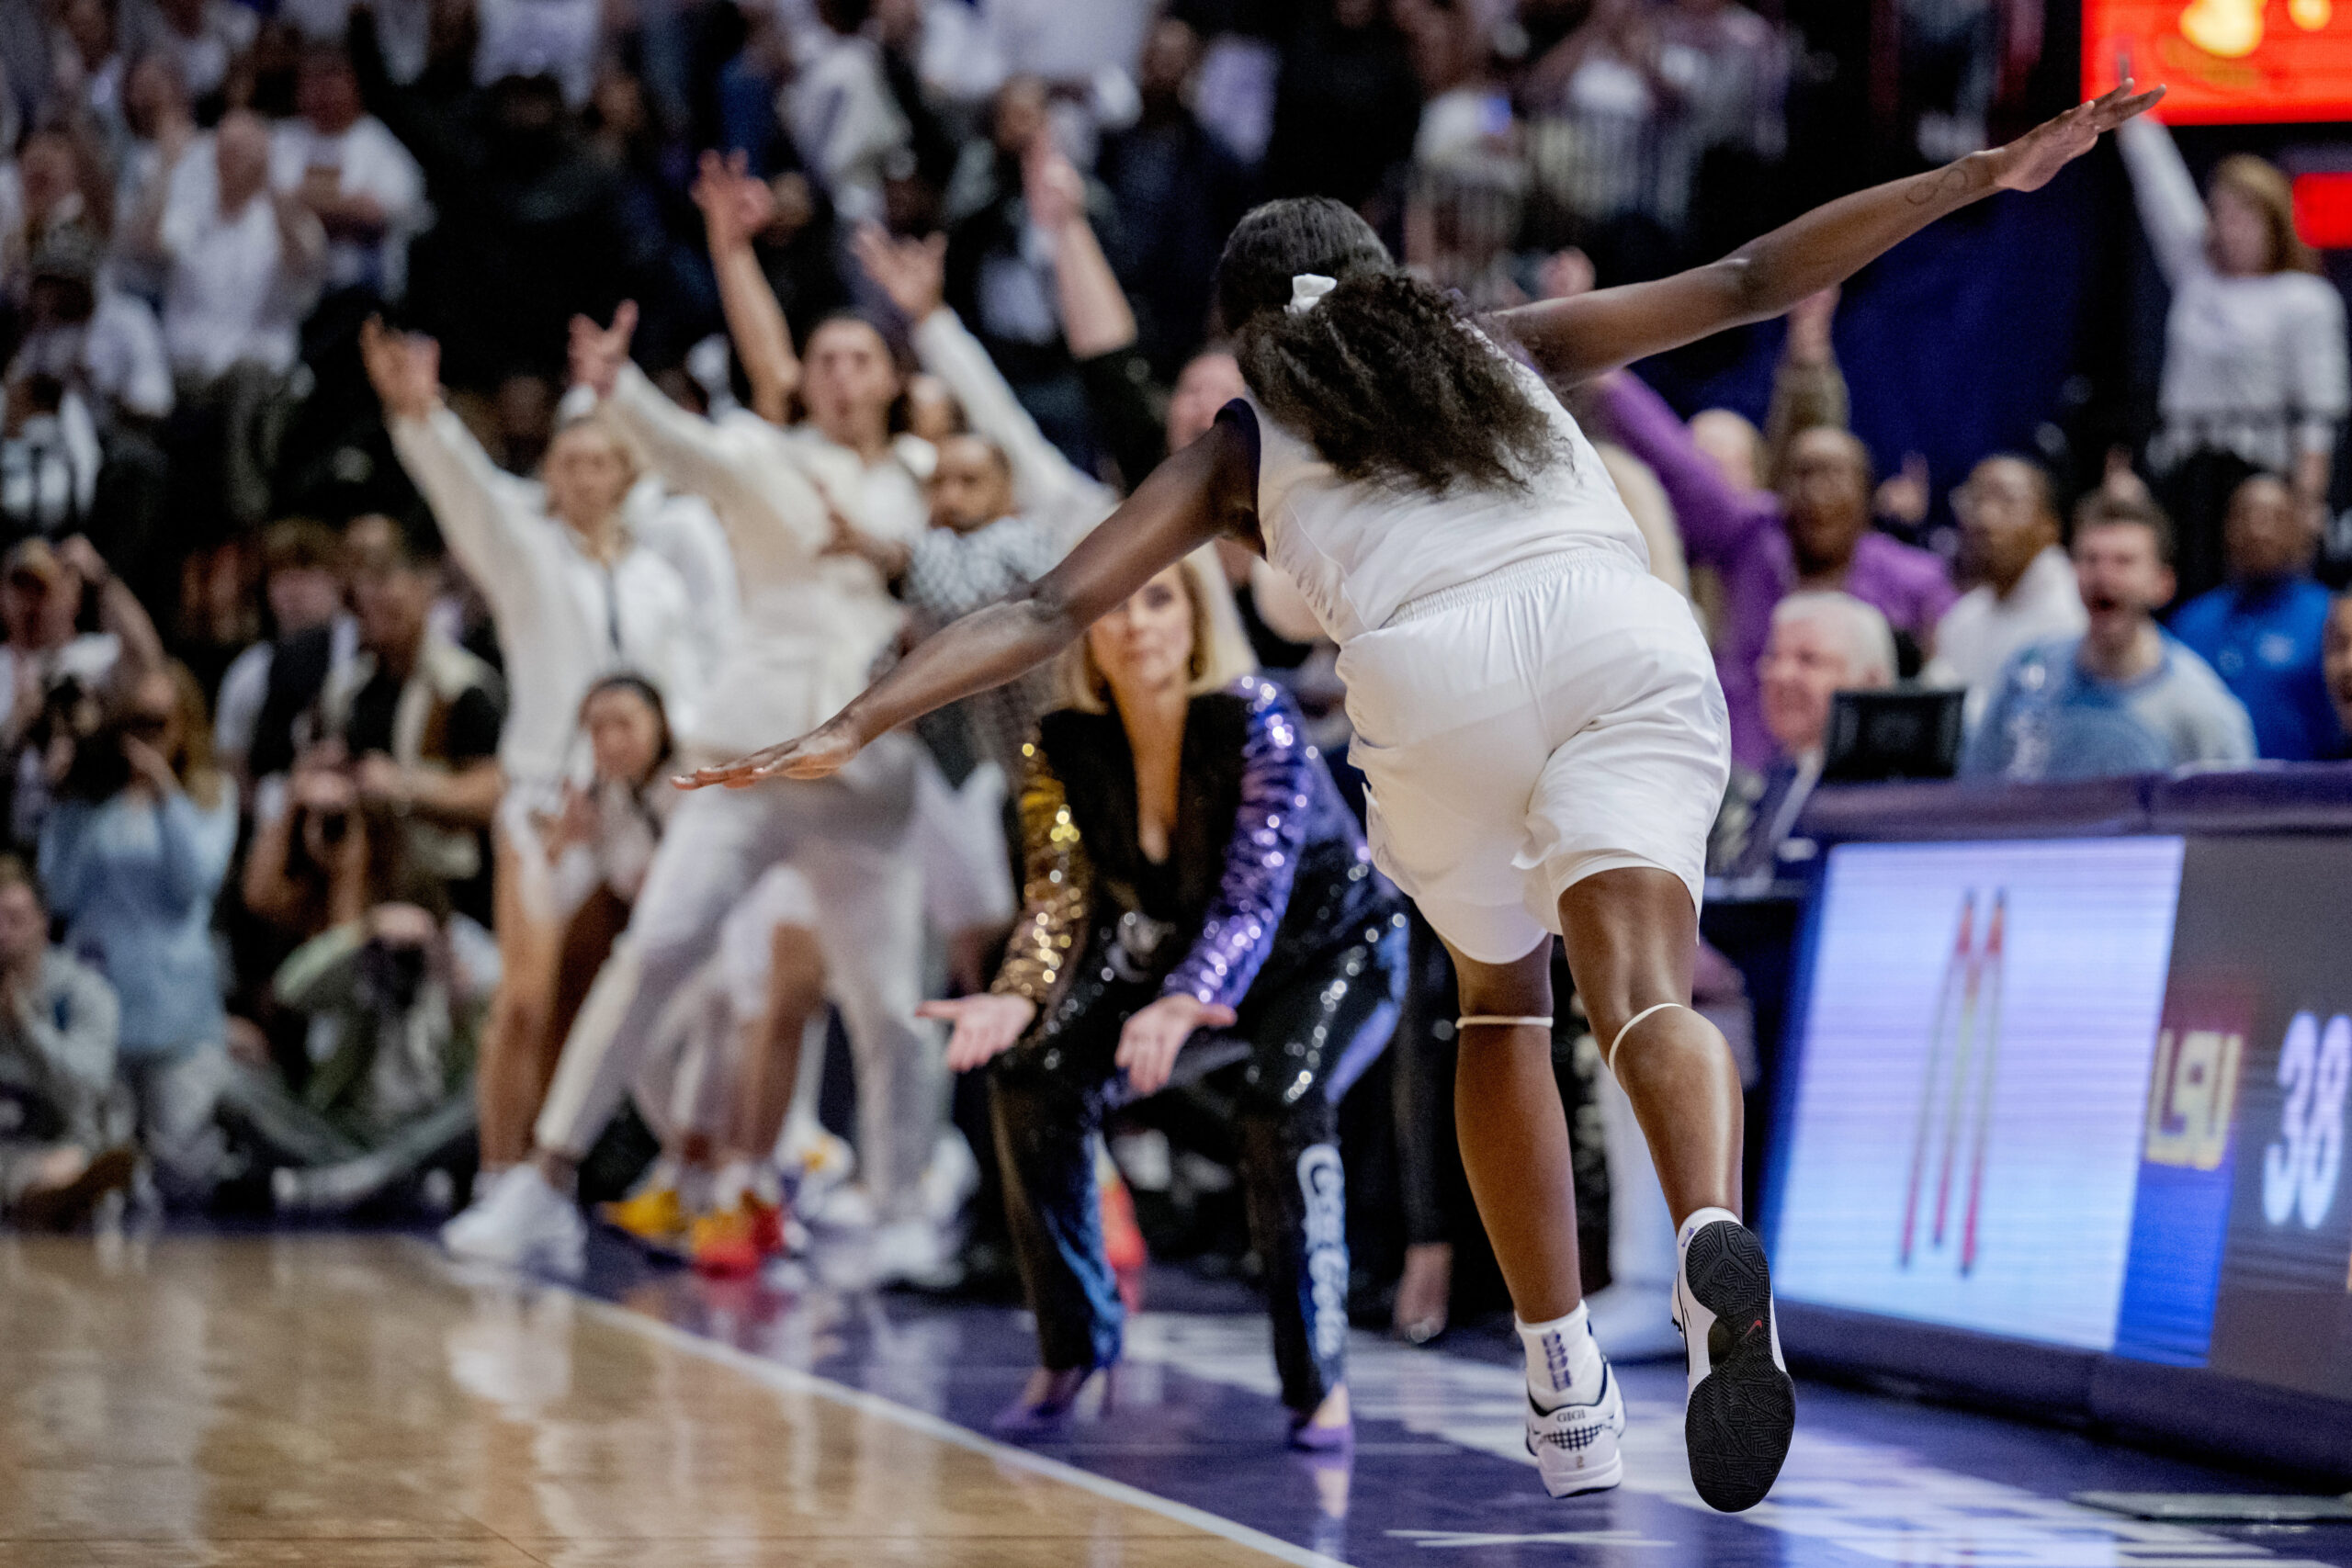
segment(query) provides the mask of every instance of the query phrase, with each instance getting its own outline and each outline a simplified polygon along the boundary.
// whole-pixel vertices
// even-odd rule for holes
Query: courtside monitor
[[[1906,779],[1942,779],[1953,776],[1962,742],[1964,693],[1957,690],[1844,691],[1834,694],[1825,737],[1823,780],[1834,783],[1863,783]]]

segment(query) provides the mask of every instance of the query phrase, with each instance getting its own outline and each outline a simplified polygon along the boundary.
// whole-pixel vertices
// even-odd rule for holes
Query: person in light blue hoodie
[[[212,1113],[228,1070],[221,979],[211,928],[215,901],[234,849],[238,818],[233,784],[211,764],[204,697],[189,671],[171,661],[126,682],[106,723],[51,751],[58,801],[42,827],[38,863],[51,908],[66,923],[66,947],[104,974],[121,999],[118,1077],[137,1108],[139,1135],[161,1192],[175,1201],[201,1201],[217,1179],[225,1145]]]

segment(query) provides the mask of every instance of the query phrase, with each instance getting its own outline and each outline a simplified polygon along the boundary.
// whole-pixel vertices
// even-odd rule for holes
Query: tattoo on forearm
[[[1968,164],[1956,163],[1943,169],[1917,176],[1905,192],[1905,199],[1914,206],[1927,206],[1946,198],[1967,194],[1973,184]]]

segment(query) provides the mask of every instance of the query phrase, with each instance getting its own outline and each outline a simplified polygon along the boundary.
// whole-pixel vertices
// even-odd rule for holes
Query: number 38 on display
[[[2292,1216],[2306,1229],[2317,1229],[2332,1209],[2343,1168],[2347,1087],[2352,1089],[2352,1016],[2335,1015],[2323,1029],[2315,1014],[2302,1011],[2291,1020],[2282,1045],[2277,1079],[2287,1094],[2278,1138],[2266,1149],[2263,1170],[2263,1201],[2266,1218],[2273,1226],[2286,1224]]]

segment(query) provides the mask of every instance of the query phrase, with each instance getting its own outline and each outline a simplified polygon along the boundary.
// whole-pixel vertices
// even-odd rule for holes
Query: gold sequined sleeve
[[[992,991],[1027,998],[1042,1010],[1058,985],[1083,933],[1092,872],[1078,829],[1070,815],[1062,781],[1056,774],[1035,739],[1022,747],[1026,768],[1020,805],[1024,856],[1024,906]]]

